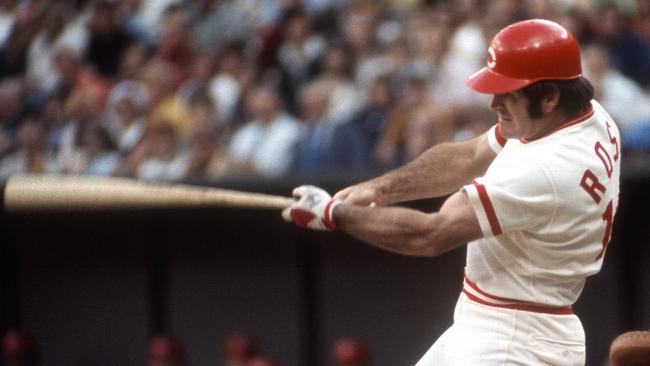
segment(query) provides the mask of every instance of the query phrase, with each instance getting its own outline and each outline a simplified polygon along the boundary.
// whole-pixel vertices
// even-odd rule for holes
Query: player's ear
[[[544,114],[547,114],[553,111],[559,104],[560,92],[558,88],[554,88],[551,92],[546,94],[541,100],[541,108]]]

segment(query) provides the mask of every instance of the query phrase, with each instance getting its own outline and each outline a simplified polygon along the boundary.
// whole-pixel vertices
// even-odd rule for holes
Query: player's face
[[[489,108],[493,111],[497,113],[500,126],[500,132],[506,138],[524,138],[534,136],[537,132],[537,128],[538,124],[533,123],[533,120],[528,113],[528,100],[519,91],[501,94],[494,94],[490,101]]]

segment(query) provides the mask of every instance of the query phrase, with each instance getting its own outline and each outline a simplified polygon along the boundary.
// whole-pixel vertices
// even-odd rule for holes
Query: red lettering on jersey
[[[596,260],[600,259],[603,255],[611,239],[612,230],[613,224],[613,218],[614,212],[613,207],[613,203],[611,199],[607,206],[605,211],[602,216],[602,218],[606,223],[605,233],[602,242],[602,249],[596,259]]]
[[[607,175],[610,179],[613,171],[613,166],[611,158],[609,154],[605,149],[600,142],[601,141],[597,141],[594,147],[594,150],[596,154],[604,165]]]
[[[614,161],[617,161],[619,157],[619,147],[618,142],[616,137],[612,136],[610,124],[607,121],[605,122],[608,135],[611,143],[615,146],[616,150],[615,154],[613,158]]]
[[[595,191],[599,191],[602,194],[604,194],[606,190],[606,187],[600,183],[598,177],[589,169],[584,172],[581,180],[580,185],[592,198],[597,204],[601,201],[601,196]]]

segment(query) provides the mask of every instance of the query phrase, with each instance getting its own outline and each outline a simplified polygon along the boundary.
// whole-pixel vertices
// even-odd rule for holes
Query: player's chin
[[[518,137],[517,132],[513,125],[512,121],[508,120],[500,119],[498,123],[500,127],[499,131],[502,136],[509,139],[512,138],[516,138]]]

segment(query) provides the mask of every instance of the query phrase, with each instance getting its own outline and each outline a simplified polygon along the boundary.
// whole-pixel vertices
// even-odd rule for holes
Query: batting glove
[[[340,200],[334,199],[324,190],[314,186],[304,185],[294,189],[293,195],[299,200],[283,211],[283,217],[287,222],[292,222],[301,227],[316,230],[335,230],[336,226],[332,218],[332,213],[335,207],[343,202]]]

